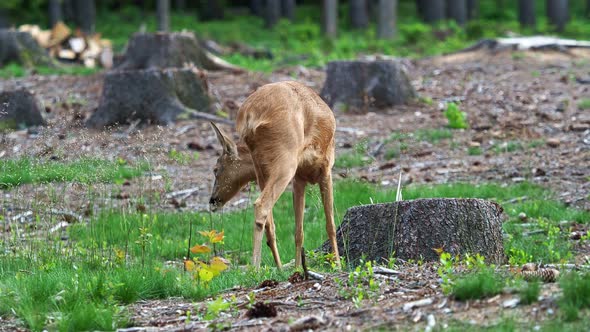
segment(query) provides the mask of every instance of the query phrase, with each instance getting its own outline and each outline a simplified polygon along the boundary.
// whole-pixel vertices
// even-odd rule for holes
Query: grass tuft
[[[496,274],[492,268],[485,268],[478,271],[469,273],[462,277],[456,280],[455,284],[452,286],[451,293],[456,299],[462,301],[472,299],[480,299],[498,294],[503,290],[503,280]]]

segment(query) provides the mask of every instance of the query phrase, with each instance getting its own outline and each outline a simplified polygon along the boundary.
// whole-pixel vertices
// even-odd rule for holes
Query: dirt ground
[[[337,177],[356,177],[385,186],[396,186],[399,173],[403,171],[403,183],[446,183],[455,181],[513,183],[527,180],[550,188],[557,199],[569,205],[590,210],[590,111],[577,108],[581,98],[590,98],[590,53],[526,52],[493,54],[474,52],[407,62],[411,83],[422,97],[432,99],[432,103],[416,102],[409,105],[362,114],[349,114],[337,109],[337,154],[350,150],[358,142],[366,140],[375,159],[370,165],[349,170],[337,170]],[[69,160],[84,156],[112,158],[120,157],[131,162],[149,160],[154,170],[147,176],[131,180],[124,186],[113,184],[96,184],[93,191],[81,184],[24,185],[4,192],[0,207],[8,216],[45,206],[83,214],[93,200],[93,208],[134,203],[141,192],[153,209],[177,210],[179,202],[165,198],[167,193],[192,188],[195,192],[183,200],[181,210],[206,210],[212,182],[212,169],[218,153],[216,139],[208,123],[196,121],[182,121],[170,127],[125,127],[105,132],[84,129],[82,123],[98,106],[102,88],[102,73],[86,77],[52,76],[34,76],[0,81],[0,90],[25,86],[41,98],[46,108],[47,127],[0,134],[0,158],[12,158],[25,155],[43,159]],[[233,323],[231,329],[248,330],[288,330],[299,317],[316,316],[315,328],[337,331],[397,327],[423,329],[433,322],[439,327],[454,319],[475,324],[493,324],[507,315],[530,321],[549,320],[555,311],[556,285],[548,284],[543,287],[543,300],[534,305],[513,307],[508,301],[517,296],[508,292],[493,298],[479,301],[453,302],[441,293],[435,267],[406,265],[390,280],[385,278],[376,299],[358,307],[340,298],[332,275],[323,281],[307,281],[295,284],[283,283],[274,288],[256,290],[256,301],[269,301],[278,308],[276,318],[247,319],[245,315],[247,289],[234,289],[241,310],[212,322],[221,324]],[[232,116],[248,94],[264,83],[293,79],[306,83],[319,92],[326,76],[319,70],[295,67],[268,74],[253,73],[235,74],[208,72],[211,90],[218,102]],[[461,109],[467,113],[471,129],[455,131],[452,139],[437,143],[421,142],[408,146],[408,150],[392,160],[385,159],[382,143],[394,132],[413,132],[420,129],[444,128],[447,122],[441,108],[446,101],[461,101]],[[184,317],[185,310],[199,311],[202,305],[172,299],[164,301],[142,301],[132,308],[134,325],[148,329],[193,330],[206,329],[210,323]],[[177,163],[170,158],[170,150],[200,154],[186,164]],[[512,142],[521,142],[527,148],[496,154],[493,147]],[[431,303],[413,308],[403,307],[408,301],[432,299]],[[482,155],[468,155],[468,146],[480,146]],[[234,209],[247,204],[246,200],[238,198],[232,202]]]

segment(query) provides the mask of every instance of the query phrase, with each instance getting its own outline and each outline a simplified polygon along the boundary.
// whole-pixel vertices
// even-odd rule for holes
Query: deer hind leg
[[[286,158],[285,162],[273,163],[272,173],[266,172],[255,161],[255,167],[258,181],[262,192],[260,196],[254,204],[255,208],[255,221],[253,243],[253,255],[252,264],[256,267],[260,267],[261,257],[261,253],[262,233],[264,229],[267,237],[267,242],[270,248],[277,267],[281,268],[282,266],[276,243],[275,227],[272,215],[272,208],[280,196],[284,191],[296,172],[296,162]]]
[[[300,267],[302,262],[302,250],[304,238],[303,223],[304,212],[305,202],[305,192],[306,182],[302,180],[297,180],[297,177],[293,181],[293,202],[295,217],[295,245],[296,249],[295,254],[295,267]]]
[[[331,171],[329,169],[319,182],[320,190],[324,207],[324,211],[326,219],[326,229],[331,246],[333,250],[335,262],[338,267],[340,267],[340,259],[338,247],[336,239],[336,229],[334,221],[333,210],[333,192]]]

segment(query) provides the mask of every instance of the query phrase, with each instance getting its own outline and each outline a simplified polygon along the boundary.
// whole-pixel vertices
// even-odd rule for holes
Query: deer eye
[[[213,173],[214,171],[214,175],[217,175],[218,171],[218,168],[214,168]]]

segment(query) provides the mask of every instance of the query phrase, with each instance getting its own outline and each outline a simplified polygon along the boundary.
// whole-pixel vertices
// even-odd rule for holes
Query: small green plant
[[[346,168],[361,167],[367,165],[371,163],[372,159],[368,154],[368,142],[365,140],[360,141],[362,142],[357,143],[354,147],[352,152],[348,152],[338,155],[336,158],[334,166],[336,168]]]
[[[579,309],[590,308],[590,273],[586,272],[581,274],[575,271],[573,271],[560,278],[560,286],[563,292],[562,298],[559,301],[559,306],[566,321],[572,321],[579,318]]]
[[[502,143],[498,145],[494,145],[493,150],[496,154],[504,153],[508,153],[523,149],[523,146],[521,142],[517,141],[508,141]]]
[[[590,98],[582,98],[578,103],[578,108],[582,110],[586,110],[590,109]]]
[[[455,129],[464,129],[468,128],[468,124],[466,118],[466,113],[460,110],[457,104],[451,102],[447,104],[447,107],[444,113],[449,123],[449,127]]]
[[[196,280],[203,282],[206,287],[212,279],[228,268],[228,261],[218,256],[213,256],[206,260],[202,260],[198,258],[188,259],[184,261],[185,269],[193,274]],[[212,251],[211,246],[215,247],[216,244],[222,244],[225,236],[222,230],[219,234],[215,229],[210,231],[199,231],[199,234],[206,238],[207,242],[200,245],[198,244],[190,248],[190,252],[194,254],[210,254]]]
[[[190,162],[194,160],[198,160],[199,156],[199,152],[193,152],[192,154],[188,152],[182,152],[175,149],[171,149],[168,154],[170,159],[174,160],[177,163],[181,165],[186,165],[190,163]]]
[[[425,129],[423,130],[419,130],[414,133],[417,140],[422,141],[427,141],[433,143],[437,143],[442,140],[452,138],[453,134],[451,130],[445,129]]]
[[[481,147],[477,146],[471,146],[469,147],[468,148],[468,155],[475,156],[480,155],[482,154],[482,150]]]
[[[375,298],[378,293],[379,286],[374,277],[372,264],[369,260],[368,262],[359,264],[354,271],[350,272],[346,281],[343,281],[338,278],[334,279],[339,288],[339,295],[346,299],[350,299],[357,308],[361,306],[363,300]]]
[[[228,310],[232,308],[235,303],[235,297],[229,302],[224,300],[220,295],[216,300],[207,302],[207,308],[205,316],[205,320],[212,320],[218,317],[220,313]]]
[[[541,287],[540,288],[540,283],[538,280],[536,281],[525,282],[524,286],[519,289],[519,293],[520,303],[525,304],[530,304],[538,301],[539,296]]]
[[[441,285],[442,291],[446,294],[450,293],[454,285],[454,272],[455,266],[458,262],[458,257],[453,257],[450,253],[446,252],[442,252],[443,249],[441,247],[440,261],[440,265],[437,270],[437,272],[442,281]]]

